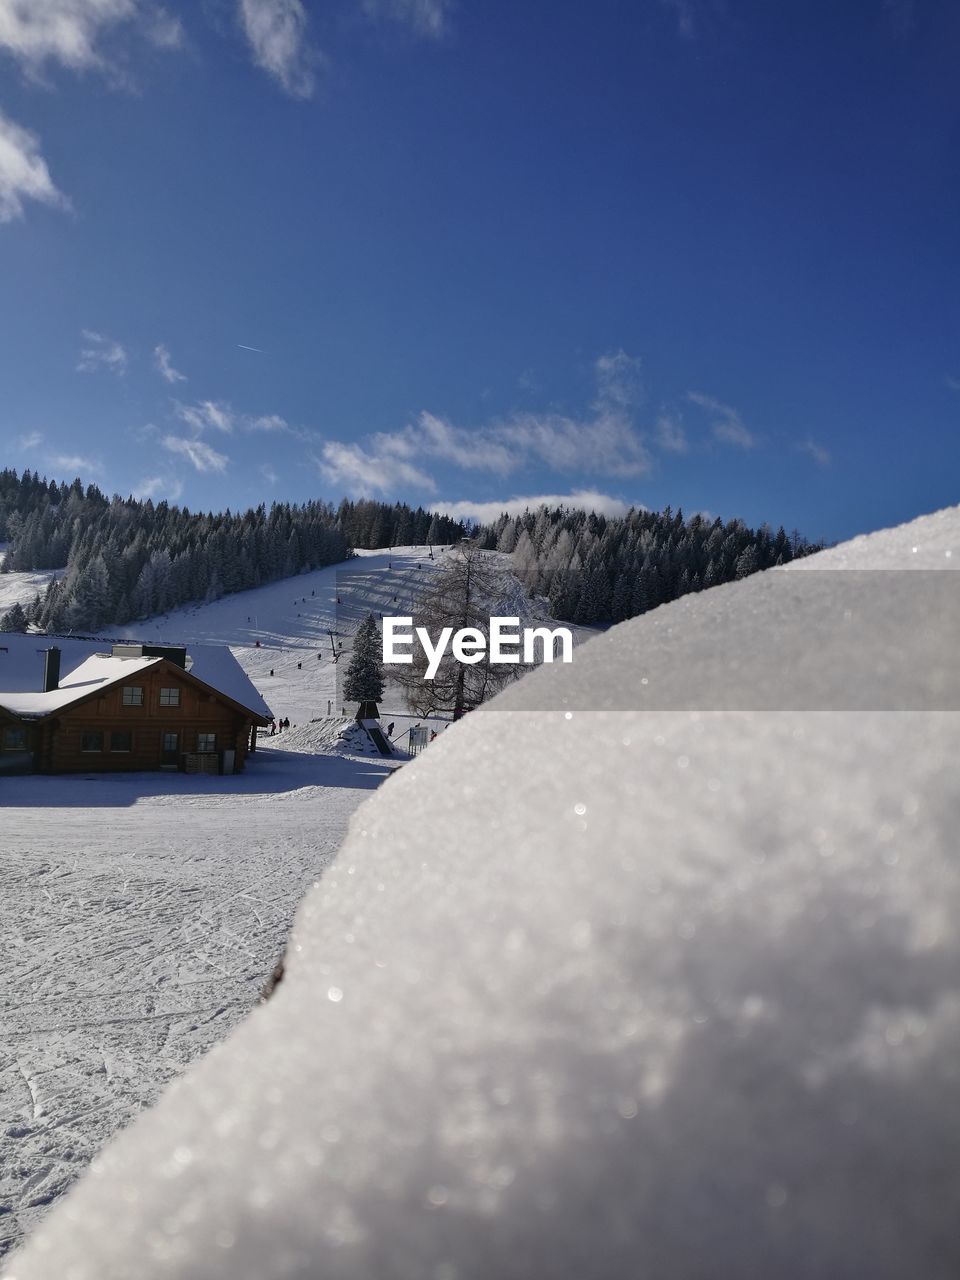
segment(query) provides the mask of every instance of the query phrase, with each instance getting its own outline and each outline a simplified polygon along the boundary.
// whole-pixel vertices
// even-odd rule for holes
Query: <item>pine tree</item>
[[[759,559],[756,547],[751,544],[744,548],[736,562],[736,578],[740,579],[750,575],[759,569]]]
[[[367,702],[379,702],[383,695],[383,677],[382,646],[380,632],[373,615],[369,614],[367,618],[361,623],[354,636],[353,652],[344,682],[343,696],[346,701]]]
[[[28,623],[26,614],[19,602],[15,602],[13,606],[0,617],[0,632],[26,632]]]

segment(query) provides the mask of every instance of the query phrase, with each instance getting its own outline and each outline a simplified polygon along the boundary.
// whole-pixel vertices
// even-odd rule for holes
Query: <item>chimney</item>
[[[55,690],[59,687],[60,671],[60,662],[61,652],[59,648],[54,646],[45,651],[44,660],[43,693]]]

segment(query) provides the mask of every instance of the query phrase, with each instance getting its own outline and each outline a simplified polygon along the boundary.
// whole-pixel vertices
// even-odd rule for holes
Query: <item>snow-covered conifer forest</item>
[[[144,619],[187,603],[208,601],[343,560],[351,550],[418,544],[449,544],[467,533],[464,524],[442,514],[370,501],[261,506],[243,513],[196,514],[165,503],[106,497],[95,485],[64,484],[8,469],[0,472],[0,541],[9,543],[0,571],[54,571],[15,612],[0,609],[0,629],[19,630],[27,623],[47,632],[97,629]],[[742,521],[636,509],[617,519],[571,509],[544,508],[473,530],[480,547],[506,552],[529,592],[547,597],[554,617],[588,626],[623,621],[688,593],[738,579],[818,549],[796,532],[748,529]]]

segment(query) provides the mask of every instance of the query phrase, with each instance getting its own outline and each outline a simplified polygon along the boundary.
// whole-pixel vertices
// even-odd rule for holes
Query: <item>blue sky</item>
[[[0,432],[4,464],[204,509],[359,493],[485,515],[511,501],[567,496],[614,512],[633,502],[770,522],[833,540],[960,500],[960,235],[960,7],[951,0],[596,0],[592,3],[443,0],[0,0]]]

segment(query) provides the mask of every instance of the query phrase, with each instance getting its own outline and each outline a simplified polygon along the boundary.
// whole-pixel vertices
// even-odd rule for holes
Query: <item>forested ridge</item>
[[[821,549],[794,532],[789,536],[781,526],[775,534],[767,525],[754,531],[737,518],[726,522],[696,514],[689,518],[668,507],[661,513],[636,508],[617,518],[563,508],[527,512],[517,517],[504,516],[481,532],[481,546],[511,554],[514,569],[530,593],[548,597],[552,617],[585,625],[617,623],[689,593],[739,579]]]
[[[2,629],[20,630],[30,623],[47,632],[94,631],[103,626],[127,624],[195,601],[205,601],[348,559],[354,548],[454,542],[466,533],[462,522],[406,505],[344,500],[337,507],[319,500],[300,504],[275,503],[238,513],[196,513],[168,503],[106,497],[95,485],[67,484],[8,469],[0,472],[0,540],[10,543],[1,570],[66,569],[63,577],[55,581],[24,610],[15,605],[1,620]]]
[[[0,630],[21,630],[31,624],[46,632],[86,631],[141,620],[191,602],[206,601],[347,559],[355,549],[453,543],[472,531],[481,547],[510,553],[515,570],[531,594],[547,596],[554,618],[590,625],[618,622],[686,594],[739,578],[819,549],[794,531],[748,528],[742,520],[713,520],[668,509],[660,513],[635,508],[617,519],[566,508],[543,508],[472,530],[453,518],[401,503],[387,504],[370,500],[261,505],[241,513],[195,513],[167,502],[105,496],[95,485],[67,484],[8,469],[0,471],[0,540],[9,543],[2,570],[66,569],[25,609],[15,605],[0,621]]]

